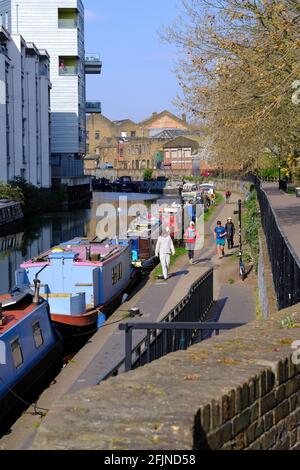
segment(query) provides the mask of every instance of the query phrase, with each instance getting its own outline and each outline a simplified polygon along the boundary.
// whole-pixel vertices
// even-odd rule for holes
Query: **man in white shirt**
[[[168,271],[170,264],[170,260],[171,254],[174,255],[175,251],[172,239],[169,234],[170,233],[165,230],[163,230],[163,232],[161,236],[159,236],[157,242],[155,251],[155,255],[159,257],[162,268],[163,276],[165,280],[168,279]]]

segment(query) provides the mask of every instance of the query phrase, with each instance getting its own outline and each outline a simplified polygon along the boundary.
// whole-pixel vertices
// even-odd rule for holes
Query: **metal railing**
[[[197,322],[198,325],[205,320],[213,304],[213,269],[210,269],[196,281],[191,286],[185,297],[170,311],[162,319],[157,325],[169,323],[173,325],[178,322]],[[145,356],[147,337],[143,335],[142,339],[135,340],[132,349],[132,359],[134,367],[135,367],[141,364],[141,355]],[[107,373],[100,377],[98,383],[110,377],[117,375],[125,370],[125,355],[124,358]],[[155,348],[155,343],[151,342],[151,347]],[[135,323],[138,325],[142,323]]]
[[[248,176],[254,184],[256,189],[260,206],[262,224],[267,242],[269,256],[272,268],[273,280],[279,309],[283,309],[300,302],[300,261],[280,227],[276,214],[271,206],[266,193],[261,186],[261,180],[254,174]]]
[[[220,330],[228,330],[245,325],[242,323],[229,323],[207,322],[203,323],[195,322],[181,322],[167,323],[125,323],[119,325],[119,329],[125,332],[125,372],[129,371],[134,367],[138,367],[157,359],[177,350],[186,349],[191,345],[196,332],[200,332],[200,337],[196,339],[200,342],[205,339],[202,334],[203,330],[207,332],[209,337],[215,331],[216,335],[219,335]],[[147,334],[144,346],[144,349],[139,348],[139,357],[137,361],[134,355],[135,351],[132,351],[132,336],[133,330],[146,330]]]

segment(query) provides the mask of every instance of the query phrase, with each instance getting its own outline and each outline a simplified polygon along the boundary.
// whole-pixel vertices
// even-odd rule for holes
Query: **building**
[[[100,141],[104,138],[110,138],[119,136],[119,132],[114,123],[107,118],[101,114],[92,113],[87,115],[87,122],[86,143],[87,147],[86,148],[88,158],[92,158],[96,157],[97,153],[96,149],[99,147]]]
[[[63,184],[71,188],[82,187],[89,184],[89,179],[84,177],[83,166],[83,160],[86,150],[86,92],[85,77],[86,73],[101,73],[101,62],[99,56],[91,55],[85,55],[84,32],[84,8],[81,0],[0,0],[0,14],[7,21],[8,29],[12,34],[21,33],[27,41],[34,42],[38,48],[46,49],[50,57],[50,78],[52,83],[51,100],[51,154],[52,176],[53,182]]]
[[[0,181],[7,182],[21,176],[34,185],[41,188],[49,188],[51,184],[50,159],[49,151],[50,139],[49,125],[50,121],[49,112],[50,103],[49,56],[45,50],[38,49],[34,43],[29,43],[19,34],[10,34],[4,26],[0,26]],[[9,15],[3,14],[0,18],[0,24],[4,22],[8,28]]]
[[[175,129],[184,130],[188,130],[189,128],[186,118],[185,114],[182,115],[182,118],[177,117],[172,113],[166,110],[165,110],[160,113],[154,112],[151,117],[140,122],[139,125],[142,130],[142,135],[152,137],[161,132],[165,130],[171,130]]]
[[[85,160],[85,167],[88,171],[95,166],[91,160],[96,159],[99,164],[108,164],[116,169],[137,169],[149,167],[153,168],[158,166],[158,162],[162,162],[163,149],[162,148],[162,143],[175,137],[189,132],[189,128],[184,114],[182,119],[167,111],[159,113],[153,113],[151,118],[145,120],[139,123],[135,123],[130,119],[126,119],[115,121],[111,121],[106,117],[98,113],[90,113],[87,117],[87,156]]]
[[[174,139],[167,142],[163,145],[164,153],[164,169],[177,170],[187,170],[191,175],[193,168],[193,154],[196,155],[199,153],[199,141],[195,138],[188,137],[184,136],[179,136]]]

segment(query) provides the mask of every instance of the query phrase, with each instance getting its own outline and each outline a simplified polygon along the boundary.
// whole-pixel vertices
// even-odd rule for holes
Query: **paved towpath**
[[[289,242],[300,263],[300,199],[291,194],[287,194],[278,188],[278,183],[263,183],[262,187],[268,197],[270,203],[277,217],[279,225]]]

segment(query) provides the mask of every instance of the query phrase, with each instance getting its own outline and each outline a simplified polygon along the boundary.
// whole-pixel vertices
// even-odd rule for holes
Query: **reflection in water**
[[[71,212],[53,214],[30,221],[24,229],[24,232],[15,234],[0,238],[0,294],[6,293],[14,287],[14,272],[24,260],[30,259],[53,246],[76,237],[85,237],[92,238],[96,236],[96,230],[98,222],[102,219],[96,215],[98,207],[102,203],[109,203],[117,210],[119,206],[119,196],[126,196],[123,192],[122,194],[114,193],[99,193],[94,193],[94,197],[90,209]],[[149,204],[157,197],[152,195],[128,194],[128,209],[134,204],[142,203]]]

